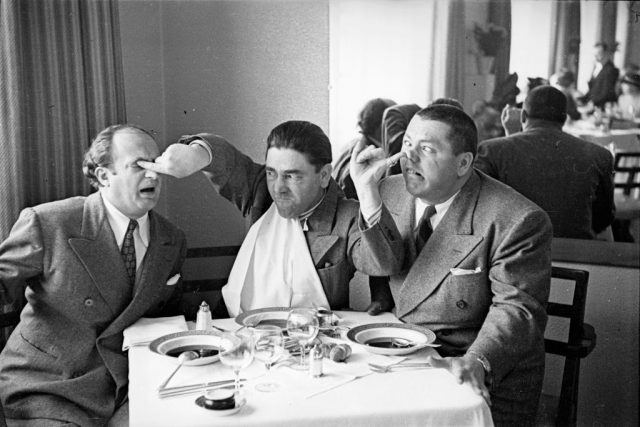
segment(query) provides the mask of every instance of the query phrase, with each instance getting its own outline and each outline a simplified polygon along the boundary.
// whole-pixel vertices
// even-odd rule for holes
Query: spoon
[[[185,362],[193,360],[199,358],[199,354],[194,351],[186,351],[181,353],[178,357],[178,365],[168,378],[158,387],[158,390],[162,390],[169,382],[174,375],[175,375]]]

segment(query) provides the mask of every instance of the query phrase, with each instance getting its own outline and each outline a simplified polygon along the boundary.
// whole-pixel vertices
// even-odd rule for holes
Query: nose
[[[417,150],[416,146],[407,145],[403,145],[401,151],[405,153],[407,155],[407,159],[413,162],[416,162],[418,158]]]
[[[287,188],[286,182],[283,176],[279,175],[274,181],[274,192],[277,193],[286,193],[288,190],[288,186]]]
[[[156,180],[158,179],[158,173],[154,171],[147,169],[145,169],[145,178]]]

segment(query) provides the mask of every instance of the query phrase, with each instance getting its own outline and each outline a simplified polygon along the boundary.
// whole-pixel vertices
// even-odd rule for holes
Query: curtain
[[[81,172],[83,154],[93,136],[104,127],[125,120],[123,77],[120,53],[117,0],[65,0],[51,1],[29,0],[2,0],[1,48],[2,52],[2,104],[0,121],[2,136],[2,152],[0,156],[2,168],[0,235],[2,239],[6,237],[21,208],[45,202],[88,193],[89,187]]]
[[[446,33],[447,41],[447,52],[445,68],[447,77],[444,81],[444,96],[457,99],[462,102],[464,98],[465,84],[465,58],[467,50],[465,46],[465,6],[463,0],[455,0],[449,4],[448,17],[448,28]]]
[[[463,59],[464,49],[454,53],[455,47],[448,45],[449,41],[457,44],[464,43],[464,20],[453,16],[453,10],[462,10],[463,6],[457,1],[448,2],[435,0],[428,3],[431,10],[426,19],[427,28],[431,28],[430,34],[425,44],[426,51],[430,52],[430,60],[425,74],[426,88],[426,98],[428,102],[441,97],[462,97],[464,89],[460,86],[460,82],[464,82]],[[458,35],[450,34],[456,30],[451,25],[462,23],[462,27],[457,29]]]
[[[580,43],[580,0],[562,0],[555,3],[552,8],[549,68],[548,75],[552,75],[562,68],[566,68],[572,71],[577,76],[578,70]]]
[[[606,43],[611,49],[615,49],[616,45],[616,31],[617,9],[617,2],[609,2],[601,1],[601,11],[598,23],[597,34],[599,35],[598,40]]]
[[[494,98],[497,98],[496,94],[500,93],[502,83],[506,81],[509,75],[510,63],[511,37],[511,0],[491,0],[489,4],[489,22],[493,24],[501,27],[506,30],[506,34],[504,42],[498,50],[495,61],[494,67],[495,81],[496,79]]]

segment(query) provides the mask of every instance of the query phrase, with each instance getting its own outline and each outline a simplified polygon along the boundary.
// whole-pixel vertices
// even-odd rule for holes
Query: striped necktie
[[[136,220],[130,220],[124,239],[121,250],[121,254],[126,270],[129,279],[129,283],[132,287],[135,283],[136,271],[136,256],[134,240],[134,236],[133,234],[138,224]]]

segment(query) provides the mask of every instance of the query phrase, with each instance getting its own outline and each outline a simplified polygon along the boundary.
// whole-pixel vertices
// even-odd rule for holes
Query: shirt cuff
[[[382,214],[382,203],[380,203],[376,209],[372,212],[366,212],[367,208],[363,209],[361,205],[361,212],[367,226],[370,228],[376,225],[380,221]]]

